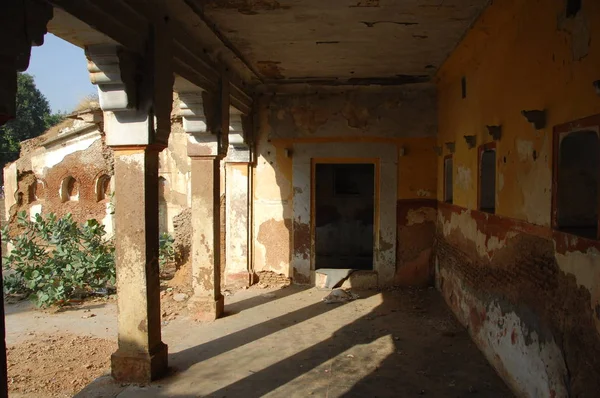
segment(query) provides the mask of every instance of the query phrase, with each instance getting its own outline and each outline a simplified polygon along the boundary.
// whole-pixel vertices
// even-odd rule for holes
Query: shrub
[[[175,260],[175,255],[174,238],[169,234],[165,232],[159,236],[159,266],[162,270],[166,265],[173,263]]]
[[[3,259],[3,266],[8,272],[4,282],[5,293],[25,293],[39,305],[43,307],[55,304],[64,304],[76,294],[87,293],[114,286],[115,278],[114,246],[111,240],[106,240],[104,226],[94,219],[90,220],[79,226],[69,214],[61,218],[51,213],[45,218],[38,214],[32,222],[24,211],[17,214],[17,223],[20,231],[18,235],[10,236],[8,228],[2,229],[2,240],[13,245],[13,250]]]

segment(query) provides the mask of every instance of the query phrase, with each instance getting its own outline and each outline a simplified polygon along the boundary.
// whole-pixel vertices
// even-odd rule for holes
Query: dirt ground
[[[60,308],[37,309],[28,301],[12,297],[6,297],[7,329],[7,352],[9,393],[11,397],[71,397],[97,378],[110,372],[110,356],[116,349],[116,295],[100,298],[93,298],[82,301],[74,301],[68,306]],[[179,317],[188,315],[187,302],[191,292],[182,281],[185,276],[175,274],[175,278],[161,282],[161,294],[162,323],[165,327],[171,321]]]
[[[32,334],[29,339],[22,343],[7,347],[8,374],[8,384],[11,397],[71,397],[95,379],[108,371],[110,366],[110,355],[116,350],[116,342],[87,336],[78,336],[66,333],[50,334]]]

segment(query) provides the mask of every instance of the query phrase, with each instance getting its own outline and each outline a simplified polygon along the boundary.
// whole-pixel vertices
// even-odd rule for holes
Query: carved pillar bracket
[[[179,93],[180,105],[179,117],[181,116],[184,131],[189,134],[188,146],[187,147],[189,157],[218,157],[220,153],[219,148],[219,135],[209,130],[205,107],[205,102],[210,101],[209,93],[199,90],[198,91],[184,92]]]
[[[250,145],[248,144],[246,132],[244,128],[244,124],[243,120],[244,116],[240,111],[232,107],[230,108],[229,139],[229,148],[227,156],[225,160],[226,162],[247,163],[251,163],[251,156]]]
[[[167,27],[154,25],[149,34],[147,50],[143,57],[139,57],[121,46],[112,44],[101,44],[86,47],[86,53],[91,82],[97,86],[101,108],[104,112],[104,119],[107,145],[114,147],[153,145],[162,148],[166,148],[170,131],[170,118],[174,78],[173,71],[173,61],[171,51],[171,36]],[[119,128],[127,125],[126,132]]]
[[[110,44],[102,44],[87,47],[85,53],[88,60],[88,70],[90,75],[90,79],[93,84],[98,86],[98,92],[101,108],[105,111],[123,111],[135,109],[137,105],[136,98],[136,63],[133,54],[128,53],[125,49],[119,46]]]
[[[229,126],[229,98],[228,83],[222,79],[219,92],[211,93],[199,89],[192,91],[183,91],[179,93],[180,105],[180,110],[179,114],[182,118],[184,131],[190,134],[188,145],[188,157],[203,157],[208,156],[221,158],[226,157],[229,143],[229,135],[223,132],[228,132],[229,128],[221,126]]]
[[[0,14],[0,36],[4,39],[0,48],[0,125],[15,117],[16,111],[17,71],[25,71],[29,65],[31,46],[39,46],[43,44],[44,36],[47,32],[47,23],[53,18],[53,10],[52,6],[44,2],[33,0],[20,0],[18,1],[10,1],[2,6]]]

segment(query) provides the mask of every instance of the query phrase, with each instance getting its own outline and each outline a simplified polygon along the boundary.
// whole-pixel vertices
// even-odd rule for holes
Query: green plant
[[[104,226],[94,219],[90,220],[79,226],[69,214],[61,218],[51,213],[44,218],[38,214],[32,222],[27,215],[24,211],[17,214],[18,234],[10,235],[7,227],[2,230],[2,239],[6,242],[12,244],[13,248],[3,261],[4,269],[8,271],[4,283],[5,293],[25,293],[39,305],[43,307],[55,304],[63,304],[74,295],[114,286],[115,278],[114,246],[111,240],[106,240]]]
[[[168,233],[165,232],[159,235],[159,266],[161,269],[175,261],[175,255],[174,238]]]

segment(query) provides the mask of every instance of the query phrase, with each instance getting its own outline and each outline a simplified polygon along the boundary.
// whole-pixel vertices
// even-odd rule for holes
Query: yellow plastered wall
[[[258,178],[276,170],[291,186],[292,176],[292,159],[285,157],[285,149],[293,147],[294,142],[311,143],[354,142],[386,142],[398,148],[398,176],[397,199],[435,199],[437,187],[437,157],[434,150],[437,141],[436,137],[372,138],[359,139],[353,138],[336,137],[332,138],[293,140],[275,140],[269,143],[275,154],[275,163],[269,167],[259,169]]]
[[[454,166],[454,204],[471,209],[476,208],[478,175],[477,164],[478,148],[468,149],[464,135],[477,136],[477,146],[492,141],[485,125],[502,125],[502,137],[497,143],[496,213],[546,226],[550,225],[552,167],[552,128],[556,125],[600,113],[600,98],[594,90],[593,82],[600,79],[600,2],[595,0],[582,0],[582,10],[574,17],[566,18],[566,0],[495,0],[486,10],[441,68],[437,76],[439,128],[438,144],[444,147],[444,155],[449,153],[443,143],[455,141]],[[547,110],[547,124],[545,129],[537,131],[521,114],[521,110]],[[438,160],[438,199],[443,200],[443,162],[441,156]],[[461,79],[466,77],[467,97],[462,100]]]

